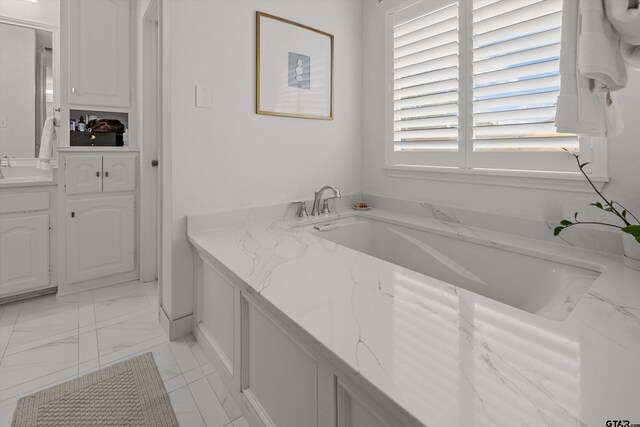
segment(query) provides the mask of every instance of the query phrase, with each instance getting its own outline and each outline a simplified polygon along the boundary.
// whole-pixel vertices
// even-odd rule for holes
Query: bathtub
[[[567,319],[576,306],[601,273],[595,265],[589,268],[556,261],[545,257],[542,253],[533,255],[478,239],[478,243],[462,239],[452,230],[449,236],[419,228],[359,216],[341,219],[307,229],[319,237],[414,271],[548,319],[559,321]]]

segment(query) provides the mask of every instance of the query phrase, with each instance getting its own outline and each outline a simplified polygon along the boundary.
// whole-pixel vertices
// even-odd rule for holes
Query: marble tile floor
[[[181,427],[245,427],[249,426],[235,402],[225,388],[217,373],[199,345],[192,336],[169,342],[158,322],[158,283],[131,282],[64,297],[51,295],[0,305],[0,427],[10,426],[17,400],[23,396],[148,351],[152,351]]]

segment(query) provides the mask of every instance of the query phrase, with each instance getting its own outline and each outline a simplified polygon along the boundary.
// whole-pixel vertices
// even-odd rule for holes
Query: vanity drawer
[[[50,193],[46,192],[35,192],[33,193],[22,193],[0,194],[0,214],[15,213],[29,211],[34,211],[49,210],[50,206]]]

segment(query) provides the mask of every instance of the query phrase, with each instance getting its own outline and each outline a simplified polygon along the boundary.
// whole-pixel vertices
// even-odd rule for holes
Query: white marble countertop
[[[140,151],[140,146],[126,146],[128,147],[120,146],[60,146],[56,147],[56,151],[61,152],[125,152],[136,152]]]
[[[57,185],[57,168],[51,170],[51,174],[47,176],[38,175],[32,176],[25,176],[7,177],[0,179],[0,189],[4,188],[25,187],[30,187],[53,186]]]
[[[549,320],[336,244],[305,231],[299,220],[264,220],[234,225],[227,218],[212,224],[205,216],[189,218],[188,239],[203,254],[217,260],[347,366],[351,377],[372,384],[423,424],[430,426],[605,426],[607,420],[625,420],[640,424],[640,272],[625,268],[617,257],[551,243],[471,228],[463,225],[389,211],[374,209],[364,212],[343,211],[341,216],[358,215],[401,224],[407,222],[430,231],[474,241],[490,241],[492,245],[527,253],[539,253],[580,266],[598,267],[603,273],[565,322]],[[210,229],[223,223],[226,228]]]
[[[52,178],[11,178],[9,179],[0,179],[0,188],[26,187],[43,186],[48,186],[57,185],[57,181]]]

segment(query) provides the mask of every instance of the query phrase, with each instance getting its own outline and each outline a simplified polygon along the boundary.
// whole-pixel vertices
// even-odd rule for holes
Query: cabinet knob
[[[72,87],[71,89],[71,93],[74,94],[75,94],[76,90],[76,89]]]
[[[71,212],[71,217],[74,218],[75,218],[75,212]]]
[[[96,177],[100,177],[100,172],[98,171],[96,171]]]
[[[153,167],[157,167],[159,163],[158,160],[152,160],[151,162],[151,166]]]
[[[107,179],[109,177],[109,173],[110,172],[106,171],[105,170],[104,175]]]

